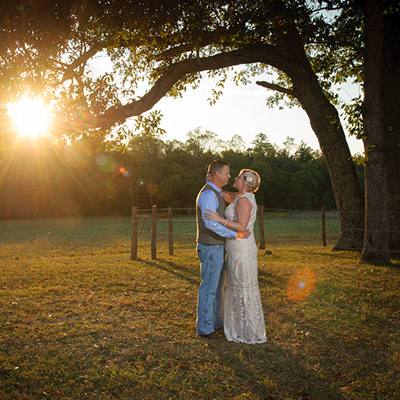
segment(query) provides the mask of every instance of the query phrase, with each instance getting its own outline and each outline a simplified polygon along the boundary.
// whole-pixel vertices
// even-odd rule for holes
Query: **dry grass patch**
[[[220,399],[392,399],[400,397],[399,375],[400,369],[400,315],[398,307],[400,292],[400,269],[398,264],[388,267],[358,266],[358,253],[335,253],[319,247],[271,247],[272,255],[259,254],[260,285],[269,342],[263,345],[240,345],[223,341],[204,341],[195,334],[196,300],[199,281],[199,264],[192,244],[176,245],[174,257],[167,254],[167,247],[160,246],[157,260],[151,260],[148,245],[141,242],[139,261],[129,261],[129,241],[121,237],[97,242],[43,240],[5,244],[0,249],[1,276],[0,281],[0,398],[5,399]],[[293,301],[288,298],[287,286],[292,276],[305,268],[311,269],[315,275],[315,284],[310,294],[301,301]]]

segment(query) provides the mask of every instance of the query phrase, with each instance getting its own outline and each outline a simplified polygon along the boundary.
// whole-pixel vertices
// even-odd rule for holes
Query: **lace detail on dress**
[[[231,341],[253,344],[266,342],[264,317],[262,307],[258,283],[257,248],[253,233],[248,239],[239,240],[231,239],[226,240],[227,264],[227,284],[225,296],[224,319],[224,332],[227,339]],[[254,194],[247,193],[242,196],[247,197],[251,202],[253,206],[250,216],[249,223],[247,228],[253,232],[257,212],[257,207]],[[226,209],[225,217],[231,220],[237,221],[235,205],[239,197]]]

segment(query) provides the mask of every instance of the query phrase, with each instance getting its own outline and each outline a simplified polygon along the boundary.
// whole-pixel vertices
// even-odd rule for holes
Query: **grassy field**
[[[129,238],[131,234],[131,219],[127,217],[92,217],[90,218],[79,218],[24,220],[0,221],[0,239],[1,243],[40,240],[84,240],[88,241],[107,240],[111,238]],[[321,212],[301,211],[266,211],[264,217],[264,227],[266,242],[271,244],[296,245],[318,245],[322,244],[321,233]],[[183,215],[174,217],[173,222],[174,240],[181,243],[194,243],[196,234],[196,224],[194,215]],[[326,212],[326,228],[328,244],[333,246],[339,234],[339,225],[336,213],[332,212]],[[149,240],[151,235],[150,228],[150,220],[139,219],[138,224],[139,240]],[[166,219],[157,219],[157,225],[158,239],[166,240],[168,232],[168,223]],[[258,236],[258,228],[257,223],[255,227]]]
[[[194,247],[193,222],[189,217],[173,224],[176,236],[174,256],[169,256],[161,223],[157,259],[152,261],[145,227],[140,237],[138,261],[130,261],[130,221],[125,218],[102,218],[0,222],[0,399],[297,399],[400,399],[400,266],[398,261],[388,268],[357,264],[359,253],[333,252],[320,245],[319,229],[308,232],[304,227],[314,223],[293,215],[282,220],[276,216],[266,219],[267,248],[273,255],[259,251],[259,280],[267,330],[268,342],[262,345],[242,345],[223,341],[206,341],[195,334],[196,300],[199,278],[199,266]],[[333,245],[337,227],[332,219],[328,234],[328,245]]]

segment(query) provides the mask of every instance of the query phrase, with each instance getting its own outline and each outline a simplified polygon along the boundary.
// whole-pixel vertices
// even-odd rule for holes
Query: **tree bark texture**
[[[374,0],[365,0],[365,41],[364,74],[365,96],[364,104],[365,150],[366,157],[365,170],[365,225],[364,242],[360,262],[365,263],[380,264],[389,263],[390,259],[389,248],[389,201],[388,160],[386,146],[384,123],[383,82],[383,54],[384,42],[383,13],[382,2]]]
[[[363,241],[364,215],[364,199],[342,126],[336,109],[328,100],[322,90],[307,58],[297,32],[292,32],[288,41],[288,47],[285,52],[294,58],[285,71],[292,79],[294,95],[299,101],[309,117],[311,125],[318,139],[321,150],[326,159],[330,175],[337,208],[340,225],[340,237],[333,250],[361,250]]]
[[[384,132],[386,144],[385,149],[388,161],[388,179],[389,183],[388,187],[389,209],[389,242],[391,257],[400,259],[400,117],[400,44],[399,40],[400,36],[400,17],[399,13],[388,13],[383,15],[384,33],[383,62],[383,92]]]

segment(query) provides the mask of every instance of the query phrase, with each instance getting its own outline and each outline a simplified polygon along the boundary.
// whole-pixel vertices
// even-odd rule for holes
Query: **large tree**
[[[10,54],[6,52],[2,64],[3,70],[12,75],[13,64],[9,62],[23,54],[23,67],[27,75],[35,78],[35,83],[47,89],[47,95],[58,100],[59,121],[57,132],[74,136],[86,136],[94,140],[103,140],[110,131],[130,118],[149,110],[165,95],[177,96],[188,85],[198,86],[203,70],[212,75],[220,74],[219,86],[223,86],[226,75],[223,68],[244,64],[251,66],[250,71],[255,74],[264,74],[271,66],[278,72],[280,84],[262,83],[298,101],[307,113],[328,165],[341,225],[341,234],[335,249],[361,249],[363,238],[363,198],[339,116],[328,90],[330,73],[334,76],[333,64],[336,58],[344,59],[348,51],[332,33],[331,15],[326,19],[318,2],[245,0],[231,1],[159,1],[100,0],[73,2],[72,8],[67,1],[60,7],[61,2],[54,1],[50,14],[63,22],[46,47],[46,24],[40,25],[43,13],[35,12],[28,36],[23,42],[24,35],[13,25],[16,41],[11,35],[14,51]],[[112,62],[112,69],[100,75],[91,74],[92,59],[101,54]],[[30,15],[32,4],[16,1],[16,5],[26,4],[16,8],[22,20]],[[139,96],[142,80],[151,85],[148,91]],[[327,46],[328,39],[334,44],[329,48],[332,54],[320,50],[319,45]],[[12,20],[3,20],[3,36]],[[246,73],[240,73],[234,79],[246,79]],[[341,68],[350,76],[352,70]],[[17,87],[18,80],[14,79],[13,88]],[[216,88],[214,95],[218,97],[220,91]],[[346,80],[346,73],[340,78]]]
[[[386,263],[390,262],[390,251],[399,251],[400,236],[399,207],[400,203],[399,199],[400,177],[398,166],[400,157],[400,129],[397,115],[400,102],[400,86],[398,80],[400,69],[400,48],[398,43],[400,19],[399,4],[395,6],[393,2],[365,0],[365,58],[364,73],[365,91],[364,114],[365,136],[365,201],[366,209],[364,246],[361,257],[362,262]]]

